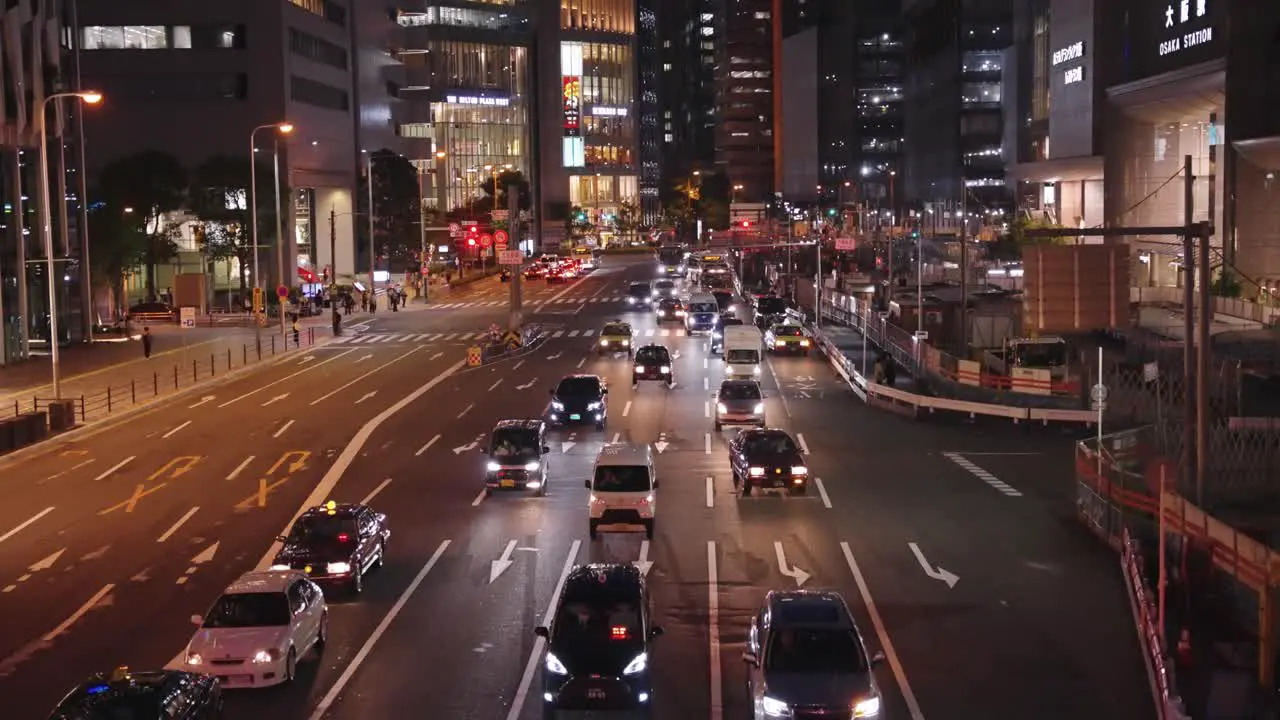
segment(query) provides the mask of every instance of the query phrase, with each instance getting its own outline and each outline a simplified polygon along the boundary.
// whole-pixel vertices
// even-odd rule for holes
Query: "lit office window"
[[[86,50],[111,49],[167,49],[169,45],[166,26],[85,26],[82,31],[82,48]],[[189,28],[187,38],[189,42]]]
[[[583,137],[564,137],[563,142],[562,159],[563,167],[569,168],[574,167],[581,167],[585,166],[585,143]]]

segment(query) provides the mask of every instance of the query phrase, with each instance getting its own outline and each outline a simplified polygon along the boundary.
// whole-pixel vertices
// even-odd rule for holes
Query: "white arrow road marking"
[[[639,554],[639,559],[633,563],[637,569],[641,572],[642,577],[646,577],[654,563],[648,559],[650,544],[649,540],[642,540]]]
[[[480,440],[484,437],[481,435],[474,440],[464,445],[453,448],[454,455],[458,455],[473,450],[478,447]]]
[[[957,575],[940,567],[935,567],[928,562],[917,544],[913,542],[907,544],[927,576],[933,579],[945,582],[949,588],[954,588],[959,579]]]
[[[308,355],[301,359],[301,361],[297,364],[302,365],[308,363],[315,360],[317,358],[313,355]]]
[[[2,535],[0,535],[0,544],[17,534],[24,529],[37,521],[55,509],[52,505],[41,511]]]
[[[518,720],[523,712],[523,708],[535,675],[542,660],[543,651],[545,647],[545,639],[539,637],[535,641],[511,707],[505,720]],[[550,626],[568,575],[572,568],[581,546],[581,540],[574,540],[571,547],[552,595],[547,610],[540,624],[544,626]],[[320,720],[321,714],[315,714],[310,720]],[[713,667],[719,663],[712,663]]]
[[[339,359],[353,352],[355,348],[351,348],[338,353],[317,363],[309,364],[305,367],[291,374],[246,392],[228,401],[218,405],[219,408],[224,408],[241,400],[254,395],[266,389],[280,384],[286,382],[299,375],[313,370],[321,366]]]
[[[424,346],[416,346],[410,350],[344,384],[317,398],[309,404],[313,406],[360,382],[374,374],[404,359],[422,349]]]
[[[706,504],[707,508],[714,508],[714,481],[712,476],[706,476]]]
[[[470,411],[474,408],[474,403],[470,403],[456,416],[459,420],[466,415]]]
[[[666,441],[660,440],[652,444],[655,450],[660,454],[664,452],[669,445]]]
[[[568,453],[576,444],[575,442],[571,441],[563,441],[562,444],[562,453]]]
[[[157,543],[164,543],[188,520],[198,511],[199,507],[197,506],[192,508],[176,522],[157,539]]]
[[[28,572],[17,578],[14,584],[10,584],[1,589],[0,592],[7,593],[11,592],[16,589],[18,584],[25,582],[30,579],[34,574],[51,568],[65,551],[67,548],[62,548],[28,567]]]
[[[285,423],[273,434],[273,438],[278,438],[295,422],[292,418]]]
[[[359,358],[354,362],[357,364],[373,357],[372,353],[368,353]]]
[[[499,559],[491,562],[490,583],[495,582],[513,563],[511,556],[517,544],[517,540],[510,540],[506,546]]]
[[[524,384],[516,386],[516,389],[522,390],[526,390],[532,388],[537,381],[536,377]]]
[[[809,455],[809,449],[802,433],[797,433],[796,438],[801,450],[804,455]]]
[[[377,395],[377,391],[375,390],[366,393],[354,403],[359,404]]]
[[[775,541],[774,544],[776,557],[779,569],[781,574],[794,579],[798,588],[803,586],[810,577],[808,573],[798,567],[792,567],[788,565],[783,547],[781,541]]]
[[[441,439],[441,435],[438,434],[434,436],[425,444],[415,452],[415,457],[423,454],[427,450],[434,444]]]
[[[262,403],[261,407],[266,407],[271,405],[277,402],[286,399],[291,394],[287,392],[276,396],[263,403]]]
[[[192,558],[191,562],[192,564],[181,577],[177,578],[175,584],[181,585],[186,583],[193,574],[198,571],[199,567],[213,560],[216,554],[219,543],[215,542],[207,548]]]
[[[102,546],[95,550],[81,556],[80,561],[88,561],[100,559],[105,556],[111,545],[107,544]]]
[[[560,358],[563,353],[562,354],[562,351],[554,354],[555,355],[550,355],[545,358],[548,360],[554,360]]]
[[[632,401],[628,400],[625,404],[622,413],[622,417],[626,417],[628,416],[632,406]]]
[[[191,424],[192,420],[188,420],[173,428],[162,435],[162,439],[167,439],[186,427]]]
[[[825,508],[830,509],[832,508],[831,502],[821,478],[814,477],[814,481],[819,493],[820,497]]]
[[[217,398],[213,395],[207,395],[202,397],[199,401],[189,406],[189,409],[193,409],[212,401]]]
[[[473,501],[471,505],[474,507],[478,507],[484,500],[486,496],[484,490],[481,490]]]
[[[429,360],[433,361],[443,356],[445,354],[442,352],[437,352],[429,358]]]

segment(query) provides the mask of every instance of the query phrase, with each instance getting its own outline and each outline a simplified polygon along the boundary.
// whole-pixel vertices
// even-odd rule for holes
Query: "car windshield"
[[[668,363],[670,359],[668,351],[663,347],[646,347],[639,350],[636,354],[635,359],[638,364],[649,363],[649,364]]]
[[[690,303],[689,308],[691,312],[700,313],[718,313],[719,309],[718,303],[710,302],[695,302]]]
[[[490,454],[493,459],[500,460],[528,461],[537,458],[539,454],[538,435],[535,430],[524,428],[504,428],[495,430],[492,437]]]
[[[744,400],[757,399],[761,398],[760,388],[756,383],[726,383],[722,384],[719,395],[721,399],[736,400]]]
[[[760,298],[757,302],[757,311],[762,314],[777,314],[784,313],[786,308],[785,302],[779,298]]]
[[[313,541],[336,540],[340,534],[354,535],[356,531],[355,519],[349,515],[310,514],[298,519],[291,532],[291,538],[303,541]]]
[[[597,467],[593,485],[593,489],[599,492],[646,492],[651,489],[648,469],[644,466],[615,466],[611,465]]]
[[[765,654],[765,670],[783,673],[858,673],[867,671],[864,649],[853,632],[845,630],[806,628],[781,628],[773,631]]]
[[[167,716],[161,714],[160,700],[164,695],[150,689],[141,692],[112,688],[107,691],[94,692],[98,686],[84,692],[87,697],[79,698],[58,709],[53,716],[54,720],[153,720]]]
[[[732,364],[752,364],[759,361],[759,354],[757,350],[734,349],[727,352],[725,358],[726,362]]]
[[[562,601],[555,618],[553,644],[571,643],[623,641],[641,639],[643,630],[641,617],[636,600],[605,589],[576,592]]]
[[[601,388],[599,379],[595,377],[569,377],[561,380],[556,392],[557,396],[564,397],[599,397]]]
[[[629,326],[621,324],[609,324],[604,326],[601,334],[607,336],[631,336],[631,330]]]
[[[800,327],[789,325],[774,326],[772,330],[773,334],[777,337],[803,337],[803,332]]]
[[[671,291],[674,287],[674,282],[667,280],[663,280],[661,281],[657,281],[654,285],[655,289],[662,291]]]
[[[629,295],[637,297],[648,297],[651,293],[651,288],[646,284],[632,284],[627,291]]]
[[[731,325],[742,325],[744,324],[742,320],[734,316],[722,316],[720,320],[722,325],[728,326]]]
[[[680,301],[673,299],[665,299],[659,305],[660,309],[667,310],[677,310],[682,307]]]
[[[221,596],[206,616],[203,627],[210,628],[237,628],[287,626],[292,622],[287,600],[283,591],[275,593],[246,593],[228,594]]]
[[[774,454],[789,454],[797,452],[797,447],[790,437],[783,433],[765,433],[754,435],[748,438],[745,447],[747,453]]]

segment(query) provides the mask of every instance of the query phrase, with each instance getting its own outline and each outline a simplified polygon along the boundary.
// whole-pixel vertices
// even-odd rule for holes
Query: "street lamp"
[[[59,334],[56,299],[55,277],[55,262],[52,239],[46,118],[49,101],[61,98],[77,98],[91,106],[103,101],[103,95],[96,91],[53,93],[43,99],[38,116],[38,132],[40,140],[40,217],[42,240],[45,257],[49,323],[49,342],[51,362],[52,388],[55,399],[60,397],[59,356],[58,338]]]
[[[732,187],[731,204],[736,204],[736,196],[739,191],[744,189],[744,186],[741,184],[734,184]]]
[[[251,132],[249,157],[251,173],[250,184],[251,242],[253,250],[253,259],[254,287],[261,288],[259,257],[258,230],[256,192],[256,146],[255,141],[257,132],[264,129],[273,129],[282,134],[287,135],[293,132],[294,126],[288,122],[279,122],[256,126]]]

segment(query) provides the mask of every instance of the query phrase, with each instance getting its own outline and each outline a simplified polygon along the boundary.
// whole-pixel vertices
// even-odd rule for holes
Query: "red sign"
[[[487,233],[480,236],[480,241],[481,247],[486,248],[490,247],[493,241],[493,236]]]
[[[493,237],[497,250],[502,251],[507,249],[508,243],[508,235],[506,231],[499,229],[494,232]]]
[[[580,133],[581,111],[581,76],[562,76],[562,90],[564,125],[564,135],[568,137],[577,137]]]

